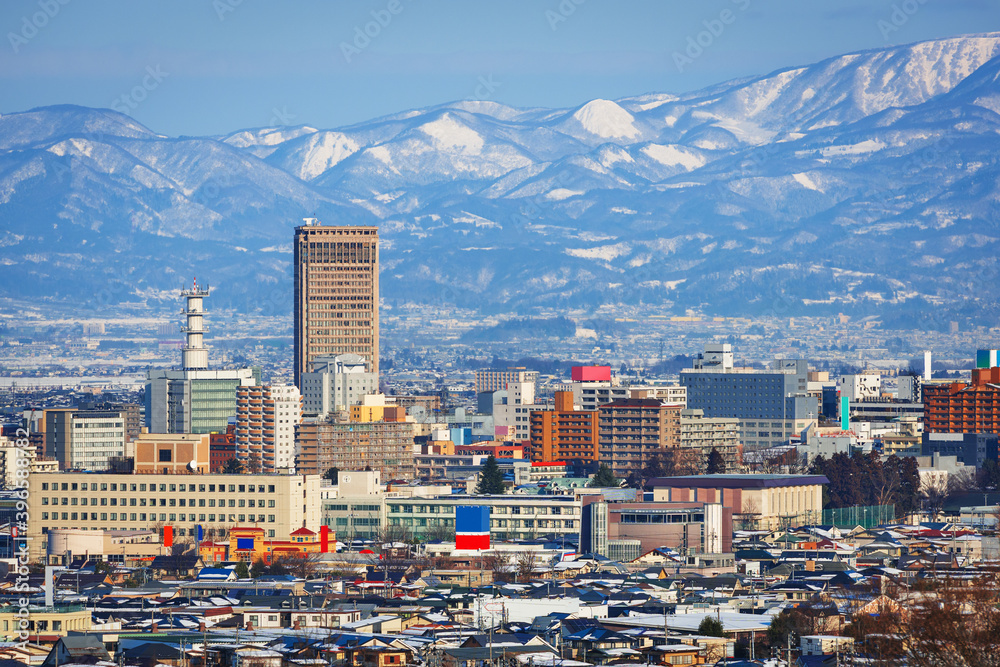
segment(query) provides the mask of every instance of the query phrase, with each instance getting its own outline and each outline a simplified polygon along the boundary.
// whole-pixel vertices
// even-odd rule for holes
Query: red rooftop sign
[[[611,366],[575,366],[571,368],[571,380],[575,382],[586,382],[607,381],[611,380]]]

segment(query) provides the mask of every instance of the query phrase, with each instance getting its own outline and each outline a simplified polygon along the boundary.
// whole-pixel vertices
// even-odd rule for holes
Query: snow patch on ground
[[[681,166],[685,168],[689,171],[699,168],[704,165],[706,161],[703,157],[685,149],[671,145],[649,144],[641,149],[641,152],[650,158],[662,164],[669,166]]]
[[[886,144],[882,141],[869,139],[855,144],[830,146],[821,148],[820,153],[825,157],[849,155],[857,155],[875,152],[886,148]]]
[[[545,195],[546,199],[553,201],[560,201],[571,197],[585,194],[585,191],[576,190],[572,190],[564,188],[558,188],[551,191]]]
[[[591,248],[569,248],[565,250],[567,255],[588,259],[596,259],[606,261],[611,261],[620,256],[627,254],[631,251],[631,246],[627,243],[617,243],[619,244],[608,245]]]
[[[812,190],[822,192],[822,190],[804,173],[797,173],[793,175],[793,179],[801,185],[806,188]]]

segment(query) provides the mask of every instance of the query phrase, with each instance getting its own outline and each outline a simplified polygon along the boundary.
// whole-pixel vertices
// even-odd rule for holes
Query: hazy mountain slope
[[[195,270],[215,284],[219,301],[243,308],[288,309],[281,287],[288,279],[291,233],[302,217],[314,215],[329,223],[378,223],[384,240],[383,296],[389,301],[456,302],[491,311],[641,302],[659,308],[754,315],[841,312],[877,315],[899,323],[932,311],[940,319],[993,318],[998,310],[992,287],[997,249],[1000,128],[1000,34],[966,36],[851,54],[680,95],[652,94],[618,100],[592,100],[571,109],[517,109],[493,102],[458,102],[404,112],[335,130],[309,127],[246,129],[221,137],[175,139],[158,135],[114,111],[59,106],[0,117],[0,260],[5,266],[4,292],[58,293],[67,297],[91,294],[110,274],[122,285],[108,299],[152,298]],[[16,276],[31,275],[30,287]]]

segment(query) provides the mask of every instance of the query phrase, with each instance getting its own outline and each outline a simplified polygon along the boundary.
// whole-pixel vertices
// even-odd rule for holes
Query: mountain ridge
[[[0,116],[0,260],[9,271],[0,287],[7,295],[61,293],[84,296],[109,275],[135,277],[111,299],[167,298],[182,274],[214,272],[220,305],[251,313],[261,309],[254,285],[268,292],[289,278],[291,229],[305,216],[333,224],[379,224],[384,238],[382,286],[386,303],[456,304],[487,312],[530,313],[568,308],[645,304],[662,312],[759,315],[852,313],[906,324],[919,314],[970,321],[996,317],[997,300],[985,298],[999,238],[1000,33],[983,33],[847,54],[681,94],[649,93],[613,100],[595,99],[570,109],[520,109],[489,101],[460,101],[407,111],[340,128],[250,128],[212,137],[166,137],[115,111],[60,105]],[[28,288],[11,274],[31,276]],[[287,301],[270,307],[286,313]]]

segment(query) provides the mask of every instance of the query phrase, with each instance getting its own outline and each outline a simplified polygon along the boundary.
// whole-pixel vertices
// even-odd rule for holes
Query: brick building
[[[298,425],[296,439],[298,450],[296,469],[303,474],[322,474],[332,466],[342,470],[363,470],[369,467],[380,471],[385,480],[413,480],[416,474],[416,465],[413,448],[414,440],[414,423],[405,421],[350,422],[339,423],[330,421],[306,420]]]
[[[947,384],[925,384],[923,389],[924,421],[926,433],[983,433],[1000,434],[1000,367],[973,369],[971,383],[955,382]]]
[[[599,409],[599,435],[598,460],[612,468],[616,476],[623,477],[646,466],[654,454],[679,445],[680,441],[680,414],[683,406],[666,404],[656,399],[624,399],[602,405]]]
[[[532,411],[530,417],[531,458],[534,462],[553,461],[596,461],[599,457],[598,434],[599,411],[577,411],[573,409],[573,393],[569,391],[556,391],[555,396],[555,410]]]

